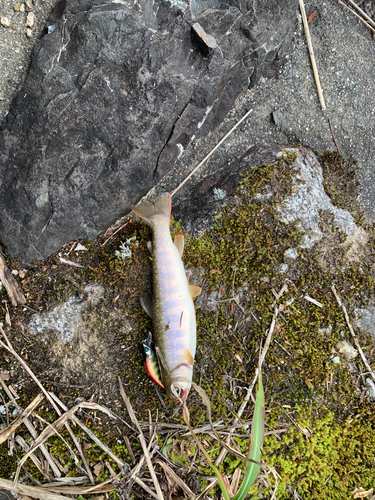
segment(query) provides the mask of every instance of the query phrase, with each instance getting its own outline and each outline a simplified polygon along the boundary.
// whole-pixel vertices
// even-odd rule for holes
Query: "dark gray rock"
[[[105,4],[102,0],[63,0],[55,9],[46,30],[46,34],[36,46],[28,76],[0,130],[0,239],[11,255],[20,257],[24,263],[47,257],[68,241],[81,238],[92,239],[122,215],[148,191],[153,184],[170,170],[179,154],[195,139],[206,135],[222,121],[240,92],[255,85],[261,77],[271,77],[282,63],[290,42],[296,9],[296,0],[268,0],[261,3],[237,0],[222,2],[142,0],[130,5],[121,0]],[[207,50],[192,38],[192,27],[196,22],[202,27]]]
[[[219,206],[224,205],[228,202],[228,198],[232,196],[234,189],[241,180],[240,173],[244,174],[252,168],[264,164],[268,164],[276,161],[276,155],[284,147],[276,144],[257,144],[250,148],[241,158],[234,162],[228,167],[226,166],[204,177],[200,182],[194,183],[194,187],[184,196],[180,199],[173,199],[172,216],[177,220],[181,219],[184,227],[192,237],[201,237],[207,229],[213,227]]]
[[[285,119],[283,114],[279,108],[272,113],[272,117],[275,124],[275,125],[279,126],[282,125]]]

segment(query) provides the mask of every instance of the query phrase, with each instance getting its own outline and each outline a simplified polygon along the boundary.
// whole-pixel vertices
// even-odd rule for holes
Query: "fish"
[[[184,235],[177,235],[173,241],[170,232],[170,221],[172,205],[170,193],[163,193],[152,203],[139,204],[130,208],[152,228],[152,244],[148,246],[152,254],[153,295],[141,297],[141,304],[146,312],[152,318],[155,348],[159,363],[162,384],[168,397],[174,401],[181,401],[185,403],[192,384],[193,371],[196,349],[196,324],[195,309],[193,298],[201,292],[201,288],[190,284],[186,276],[182,258],[184,246]]]

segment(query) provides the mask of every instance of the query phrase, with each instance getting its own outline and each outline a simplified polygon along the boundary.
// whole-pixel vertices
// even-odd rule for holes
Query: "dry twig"
[[[322,110],[326,110],[326,107],[322,91],[318,72],[311,39],[305,10],[303,0],[299,0],[299,3],[302,17],[305,31],[308,48],[316,84],[319,98]]]
[[[247,390],[247,394],[238,411],[236,416],[233,421],[233,425],[235,425],[239,422],[244,411],[249,401],[252,396],[252,391],[255,385],[259,373],[257,368],[255,376],[252,383]],[[259,366],[262,366],[271,341],[272,335],[275,327],[276,321],[279,311],[275,305],[275,312],[271,324],[269,332],[267,336],[266,341],[259,359]],[[227,449],[223,447],[215,462],[215,466],[218,466],[225,458],[227,454]],[[229,445],[231,436],[234,431],[231,431],[226,440],[226,444]]]
[[[371,377],[375,380],[375,374],[373,370],[371,368],[362,350],[349,319],[349,317],[345,307],[337,293],[337,292],[334,285],[333,284],[331,288],[332,290],[334,295],[337,301],[339,306],[343,311],[347,325],[351,334],[355,344],[359,352],[363,362],[367,369]]]
[[[196,496],[193,492],[178,475],[174,472],[172,468],[164,462],[160,461],[156,461],[156,463],[162,467],[166,474],[168,474],[173,480],[188,496],[188,498],[193,500],[197,497]]]
[[[328,118],[329,125],[333,139],[337,149],[338,152],[341,156],[341,152],[340,150],[334,134],[333,129],[331,124],[331,120]]]
[[[160,500],[164,500],[164,498],[157,478],[154,470],[144,436],[143,432],[139,424],[131,404],[129,399],[126,394],[121,381],[120,377],[118,377],[121,395],[125,403],[130,418],[133,423],[137,428],[139,432],[138,438],[141,444],[145,459],[151,475],[157,494],[157,498]]]
[[[221,145],[244,120],[249,116],[252,111],[252,109],[250,109],[230,130],[219,142],[205,157],[175,189],[171,192],[171,196],[172,196],[191,178],[194,174],[212,155]]]
[[[340,0],[338,0],[338,2],[348,9],[351,12],[357,17],[374,33],[375,33],[375,23],[355,4],[357,9],[358,10],[364,15],[369,22],[371,22],[371,25],[367,22],[359,15],[352,9],[350,7]],[[355,2],[350,2],[353,3]]]
[[[0,249],[0,280],[4,286],[7,292],[12,304],[15,308],[18,304],[24,305],[26,303],[26,299],[11,271],[6,265],[5,258],[3,254]]]
[[[46,459],[52,470],[54,474],[54,476],[58,478],[62,476],[59,470],[44,444],[40,445],[40,449]],[[13,404],[20,413],[22,410],[7,386],[0,376],[0,383],[8,396],[12,401]],[[35,428],[29,419],[27,418],[24,423],[29,432],[34,440],[37,438],[37,433]],[[42,473],[48,478],[48,474],[45,472]],[[32,454],[31,458],[34,462],[33,455]]]
[[[15,420],[6,428],[0,432],[0,444],[2,443],[29,417],[34,410],[44,398],[44,394],[39,394]]]

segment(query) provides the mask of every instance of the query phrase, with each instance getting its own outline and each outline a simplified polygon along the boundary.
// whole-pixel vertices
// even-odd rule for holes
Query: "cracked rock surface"
[[[78,2],[71,0],[58,3],[47,24],[46,33],[36,45],[27,79],[0,128],[0,238],[10,254],[26,263],[49,256],[69,240],[94,238],[122,215],[170,170],[185,148],[197,139],[205,136],[222,122],[239,94],[263,78],[271,77],[280,67],[290,44],[295,18],[297,0],[268,0],[262,3],[240,1],[212,2],[145,0],[130,4],[119,0],[107,3],[97,0]],[[202,29],[192,37],[192,27],[196,22]]]

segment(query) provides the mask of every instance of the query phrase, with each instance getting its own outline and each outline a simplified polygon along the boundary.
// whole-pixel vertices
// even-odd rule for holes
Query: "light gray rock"
[[[74,296],[65,302],[57,305],[51,310],[33,315],[29,323],[29,332],[34,335],[47,335],[51,332],[57,333],[63,343],[67,343],[71,341],[77,336],[77,332],[84,326],[83,315],[89,304],[95,305],[104,294],[104,288],[97,284],[93,283],[86,286],[84,291],[87,296]]]
[[[356,318],[355,322],[357,327],[360,327],[364,331],[371,334],[375,343],[375,304],[368,304],[365,308],[357,309],[355,311]]]
[[[278,208],[282,221],[291,223],[298,222],[302,231],[305,232],[301,246],[305,248],[311,248],[322,239],[324,235],[319,225],[321,221],[319,211],[323,211],[333,215],[333,225],[347,235],[344,245],[346,250],[346,257],[348,261],[358,261],[368,240],[368,234],[355,223],[352,215],[347,211],[333,205],[331,200],[324,191],[322,169],[313,151],[297,150],[298,157],[293,166],[296,172],[295,178],[298,183],[293,194],[286,199],[284,204]],[[291,148],[286,151],[293,151]]]

